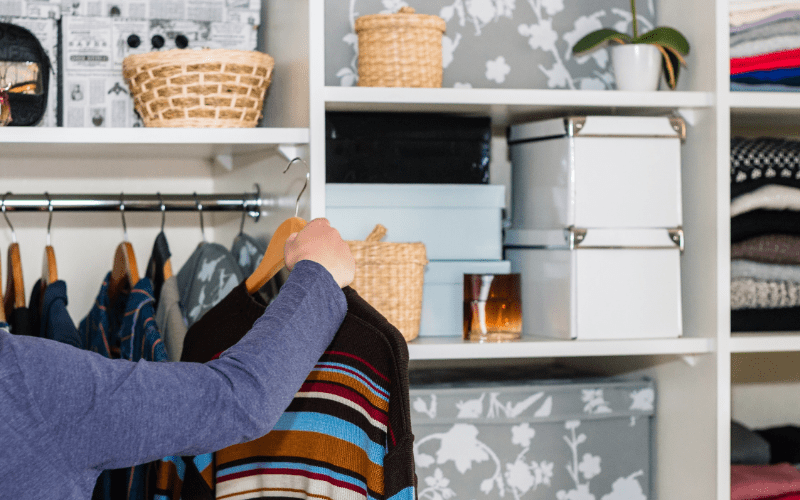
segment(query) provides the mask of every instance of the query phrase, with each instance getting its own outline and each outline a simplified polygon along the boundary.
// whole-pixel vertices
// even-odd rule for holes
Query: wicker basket
[[[272,76],[275,61],[269,55],[254,51],[217,49],[187,50],[176,49],[160,52],[153,52],[128,56],[123,60],[123,74],[131,90],[136,110],[148,127],[169,127],[238,128],[255,127],[262,116],[264,98]]]
[[[358,36],[359,56],[358,60],[359,86],[382,87],[442,87],[442,36],[446,27],[445,21],[438,16],[415,14],[413,8],[403,7],[395,14],[376,14],[359,17],[355,23],[355,30]]]
[[[399,330],[408,342],[419,336],[422,302],[424,269],[427,261],[424,243],[391,243],[378,241],[386,234],[386,228],[379,223],[365,241],[347,241],[356,262],[356,272],[352,287],[393,325]]]

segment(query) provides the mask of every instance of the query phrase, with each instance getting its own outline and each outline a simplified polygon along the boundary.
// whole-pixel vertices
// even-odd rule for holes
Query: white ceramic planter
[[[617,90],[638,91],[653,91],[658,89],[661,73],[662,55],[656,46],[648,44],[624,44],[611,47],[613,69],[614,69]]]

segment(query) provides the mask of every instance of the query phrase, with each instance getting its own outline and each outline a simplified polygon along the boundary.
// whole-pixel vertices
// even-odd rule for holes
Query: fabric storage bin
[[[500,260],[502,256],[502,210],[505,205],[505,187],[496,185],[409,184],[326,184],[326,216],[333,227],[337,228],[343,238],[349,240],[363,239],[378,223],[383,224],[389,228],[384,242],[424,242],[429,260]]]
[[[506,234],[505,256],[511,262],[512,272],[521,273],[523,305],[523,335],[570,339],[595,339],[674,338],[682,335],[680,253],[683,247],[683,234],[681,230],[651,229],[625,230],[591,229],[583,231],[574,229],[567,230],[542,231],[532,230],[511,230]]]
[[[430,261],[425,270],[423,291],[422,314],[419,337],[441,337],[445,336],[458,337],[463,336],[463,330],[464,274],[505,274],[510,273],[510,263],[506,261]]]
[[[410,395],[416,472],[419,482],[418,495],[420,499],[448,498],[452,500],[541,499],[645,500],[651,497],[651,436],[655,402],[655,384],[647,379],[627,381],[603,378],[582,379],[500,380],[505,369],[493,377],[471,370],[458,372],[451,378],[437,370],[421,382],[412,371]],[[477,381],[478,376],[489,380]]]
[[[682,225],[681,188],[681,141],[685,134],[685,123],[679,118],[651,117],[586,116],[533,122],[510,127],[508,138],[512,168],[512,228],[517,229],[561,229],[572,226],[580,228],[674,228]]]
[[[330,183],[391,183],[488,184],[491,138],[491,119],[484,117],[464,117],[441,114],[394,113],[346,112],[327,112],[326,117],[326,180]]]

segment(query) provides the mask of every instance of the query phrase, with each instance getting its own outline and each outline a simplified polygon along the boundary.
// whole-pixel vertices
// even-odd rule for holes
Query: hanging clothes
[[[353,290],[347,286],[344,290],[348,308],[345,319],[333,340],[273,429],[264,437],[218,451],[213,455],[184,460],[183,500],[235,497],[242,500],[260,498],[265,496],[294,497],[301,491],[309,496],[333,499],[365,498],[415,500],[415,480],[408,386],[408,351],[402,335]],[[186,338],[183,359],[197,361],[211,359],[237,342],[248,330],[249,317],[257,316],[259,307],[241,285],[190,330]],[[159,477],[159,483],[166,490],[179,482],[175,475],[178,469],[174,463],[164,465],[173,478]],[[190,495],[187,490],[200,493],[196,496]]]
[[[157,305],[159,302],[162,288],[165,281],[164,267],[171,257],[171,253],[167,241],[166,236],[162,231],[156,237],[151,255],[146,268],[145,276],[151,281],[153,290],[153,297]]]
[[[16,335],[33,336],[38,336],[38,330],[31,330],[31,324],[32,318],[30,310],[28,307],[15,307],[10,312],[6,312],[8,326],[11,333]]]
[[[214,243],[202,243],[193,253],[177,274],[178,286],[180,293],[180,301],[184,308],[184,316],[189,327],[197,321],[208,311],[218,303],[240,283],[245,279],[232,253],[221,245]]]
[[[331,275],[320,265],[305,260],[297,264],[280,297],[256,323],[250,333],[218,359],[205,364],[112,360],[53,341],[11,335],[0,329],[0,392],[6,395],[0,408],[0,464],[0,492],[3,499],[43,498],[66,499],[89,499],[101,469],[116,468],[152,461],[169,454],[196,455],[260,437],[272,428],[338,329],[346,313],[345,297]]]
[[[66,283],[62,280],[55,281],[46,287],[43,296],[41,291],[42,281],[38,279],[32,290],[29,306],[31,313],[31,331],[40,337],[50,339],[80,348],[85,348],[81,341],[81,337],[67,309],[68,304]]]
[[[81,335],[91,350],[109,358],[120,358],[132,361],[168,361],[165,347],[155,321],[153,305],[152,286],[148,278],[142,278],[130,292],[121,292],[116,304],[111,305],[108,293],[108,285],[112,273],[108,273],[102,285],[94,306],[87,317],[80,324]],[[92,500],[144,500],[148,498],[147,479],[150,463],[129,468],[103,471],[97,483]]]
[[[178,287],[177,276],[172,276],[164,282],[161,291],[161,296],[158,302],[156,312],[156,322],[162,334],[166,347],[167,354],[170,361],[179,361],[181,356],[184,340],[188,329],[180,302],[180,293]]]
[[[251,276],[260,263],[266,251],[267,245],[263,242],[245,233],[240,233],[234,240],[231,251],[236,259],[242,272],[245,277]],[[281,288],[288,278],[289,271],[284,267],[262,287],[259,293],[266,302],[268,304],[276,298]]]

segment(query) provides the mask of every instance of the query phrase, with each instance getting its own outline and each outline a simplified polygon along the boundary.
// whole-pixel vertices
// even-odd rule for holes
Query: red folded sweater
[[[778,69],[795,68],[800,67],[800,48],[740,58],[732,58],[730,61],[730,74],[733,75],[754,71],[764,71]]]
[[[773,465],[731,465],[731,500],[794,500],[800,498],[800,472],[789,463]]]

